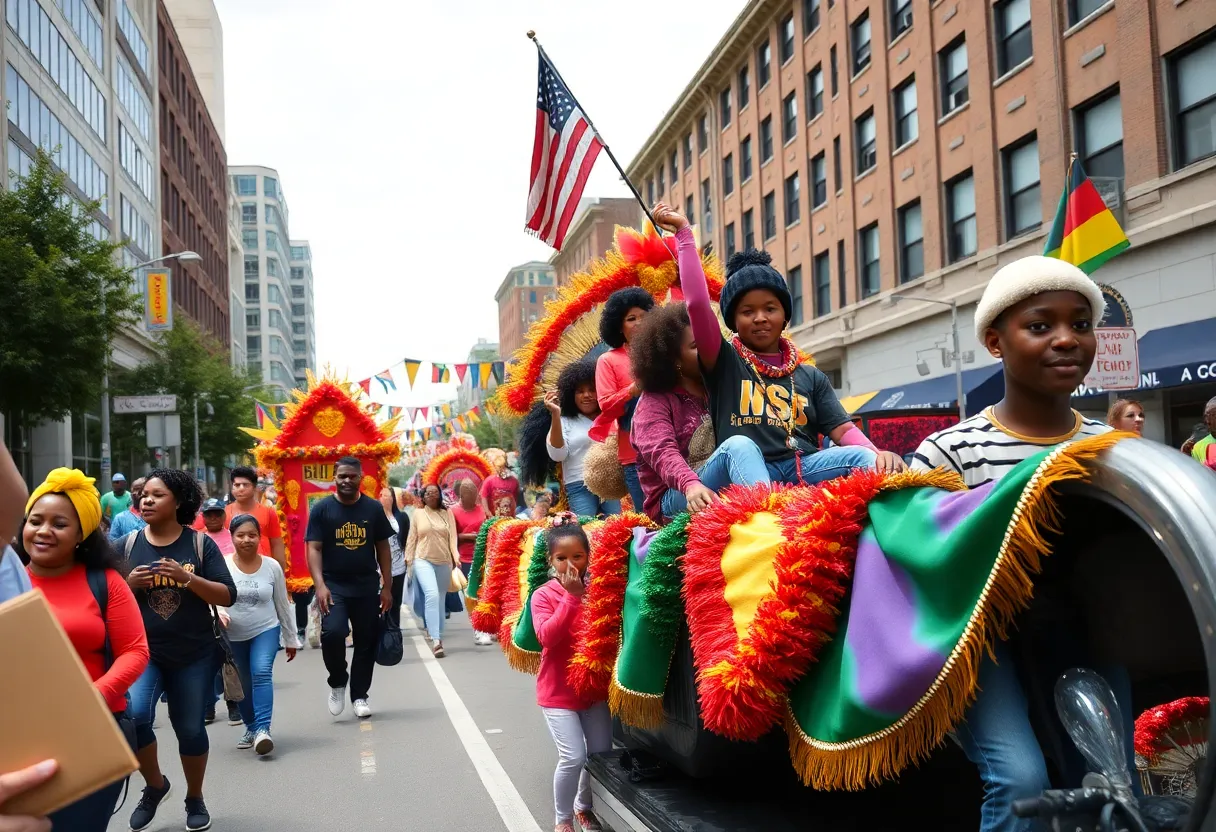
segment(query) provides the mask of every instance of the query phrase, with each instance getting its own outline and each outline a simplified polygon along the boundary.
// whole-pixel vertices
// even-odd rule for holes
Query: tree
[[[143,303],[135,291],[130,273],[115,260],[119,243],[99,240],[89,230],[100,203],[79,203],[65,188],[65,176],[55,171],[48,155],[40,149],[28,176],[17,181],[14,190],[0,190],[0,273],[3,277],[4,300],[0,304],[0,412],[21,412],[31,421],[53,420],[97,407],[111,344],[122,328],[136,322]]]
[[[484,449],[495,447],[508,451],[516,450],[516,437],[521,420],[513,416],[491,415],[483,409],[481,421],[471,427],[469,431],[477,441],[479,448]]]

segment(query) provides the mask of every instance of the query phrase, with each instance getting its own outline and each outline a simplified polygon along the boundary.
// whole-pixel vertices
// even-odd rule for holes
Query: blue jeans
[[[645,500],[645,496],[642,490],[637,472],[636,464],[631,463],[623,466],[624,476],[628,492],[633,502],[635,512],[642,512]]]
[[[152,725],[156,714],[156,706],[163,692],[167,696],[170,722],[178,741],[181,756],[201,756],[209,751],[208,737],[205,726],[205,712],[209,703],[213,702],[212,687],[215,669],[214,658],[209,655],[182,668],[163,668],[154,660],[150,661],[145,670],[129,690],[130,702],[129,712],[134,720],[138,747],[143,750],[157,741]]]
[[[731,483],[746,486],[770,482],[769,472],[762,453],[753,440],[736,434],[723,441],[710,457],[696,472],[701,484],[717,492]],[[674,517],[687,509],[686,496],[674,488],[666,492],[662,500],[662,514],[667,517]]]
[[[835,446],[815,453],[802,456],[802,480],[807,486],[824,482],[846,475],[859,468],[872,469],[876,461],[876,452],[867,447],[853,446]],[[796,462],[797,457],[793,456],[776,462],[767,462],[767,468],[773,481],[793,485],[799,484]]]
[[[580,517],[594,517],[601,514],[605,515],[620,514],[621,510],[620,502],[613,500],[602,500],[596,495],[588,490],[582,481],[565,483],[565,488],[570,510]]]
[[[53,830],[69,830],[73,832],[106,832],[127,778],[104,787],[49,815]]]
[[[248,640],[231,642],[233,656],[240,676],[244,697],[237,705],[247,730],[257,731],[270,731],[273,712],[273,667],[280,641],[280,626],[275,626]]]
[[[424,599],[424,617],[427,630],[432,639],[436,641],[442,641],[445,617],[443,604],[451,578],[452,564],[440,566],[417,557],[414,561],[414,577],[422,591]]]

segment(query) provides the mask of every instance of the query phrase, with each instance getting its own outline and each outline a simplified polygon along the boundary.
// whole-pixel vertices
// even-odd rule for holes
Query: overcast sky
[[[225,32],[226,146],[229,164],[261,164],[278,169],[290,213],[291,236],[309,240],[313,249],[319,362],[358,380],[409,358],[462,363],[478,337],[497,341],[495,291],[512,264],[548,258],[553,251],[523,231],[535,113],[537,55],[524,33],[531,27],[623,166],[629,162],[739,12],[746,0],[709,0],[668,4],[642,0],[469,0],[215,0]],[[629,194],[602,153],[584,196],[620,196]],[[420,383],[412,393],[376,398],[389,403],[423,407],[452,391]]]

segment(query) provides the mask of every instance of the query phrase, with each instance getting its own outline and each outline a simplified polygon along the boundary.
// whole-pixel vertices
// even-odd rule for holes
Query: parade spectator
[[[19,540],[33,587],[41,590],[115,719],[127,720],[127,692],[144,671],[149,661],[148,644],[138,605],[120,570],[121,559],[99,527],[103,511],[93,479],[74,469],[61,468],[53,470],[28,500],[26,520]],[[55,829],[105,832],[125,780],[120,780],[70,804],[49,816]]]
[[[673,302],[651,313],[636,333],[632,345],[632,371],[643,391],[635,413],[633,440],[638,452],[638,474],[645,496],[644,511],[658,523],[687,510],[700,511],[718,500],[717,491],[732,483],[746,485],[770,482],[762,452],[751,439],[738,434],[727,439],[695,470],[689,465],[690,449],[694,435],[709,423],[708,395],[701,376],[695,340],[685,303]]]
[[[388,612],[390,619],[396,627],[400,627],[401,607],[403,602],[407,568],[404,555],[404,551],[410,527],[410,520],[408,515],[398,507],[396,489],[387,485],[381,489],[379,498],[387,519],[394,533],[389,539],[391,559],[392,585],[392,605]]]
[[[118,515],[130,509],[132,505],[133,495],[128,489],[127,481],[123,473],[115,473],[112,477],[112,490],[101,496],[100,501],[102,509],[102,518],[104,523],[109,524]]]
[[[470,479],[464,479],[458,485],[459,502],[450,509],[456,523],[457,543],[461,570],[467,579],[470,574],[477,535],[488,516],[485,510],[478,502],[478,492],[476,484]],[[474,644],[480,646],[487,646],[491,644],[491,634],[474,631]]]
[[[7,545],[14,537],[23,524],[23,509],[28,499],[29,493],[25,482],[4,442],[0,440],[0,546]],[[0,577],[5,570],[0,567]],[[0,601],[5,600],[4,596],[0,596]]]
[[[1142,436],[1145,420],[1145,412],[1141,402],[1134,399],[1119,399],[1111,405],[1107,415],[1106,423],[1115,430],[1131,432]]]
[[[618,442],[618,459],[623,467],[625,482],[635,510],[640,512],[644,499],[636,469],[636,452],[631,441],[631,422],[640,388],[634,381],[630,367],[629,344],[634,332],[655,305],[654,297],[641,287],[630,287],[613,292],[605,303],[599,326],[601,340],[611,348],[597,359],[595,386],[601,411],[588,435],[593,441],[604,442],[616,427]]]
[[[512,501],[512,514],[522,504],[523,499],[519,481],[508,465],[506,453],[497,448],[490,448],[483,453],[483,457],[488,461],[494,470],[494,474],[484,480],[480,492],[484,508],[488,512],[504,497],[510,497]]]
[[[433,653],[436,658],[444,658],[443,635],[445,619],[443,604],[451,578],[452,569],[459,567],[459,559],[456,522],[452,512],[443,506],[439,485],[432,484],[425,487],[423,494],[423,507],[415,512],[405,552],[406,563],[413,566],[414,580],[418,582],[423,594],[426,629],[431,640]]]
[[[577,820],[580,828],[586,832],[602,830],[602,826],[592,813],[590,778],[585,766],[588,755],[610,751],[612,744],[612,719],[605,701],[593,702],[582,699],[568,682],[567,669],[575,647],[574,630],[585,592],[590,548],[586,535],[573,514],[565,513],[554,518],[552,526],[546,531],[550,568],[554,577],[532,594],[530,604],[532,620],[542,651],[537,683],[537,699],[559,754],[554,776],[555,832],[574,832],[572,821]]]
[[[273,666],[282,638],[288,662],[292,661],[302,644],[297,636],[283,571],[275,559],[258,554],[261,532],[256,518],[251,515],[238,515],[232,519],[229,530],[236,549],[226,562],[237,592],[236,602],[226,611],[220,614],[228,635],[244,694],[238,707],[246,730],[237,744],[238,749],[253,748],[258,755],[267,755],[274,747],[271,731],[274,698]]]
[[[225,504],[219,498],[210,498],[204,502],[201,512],[205,532],[216,544],[222,554],[228,556],[234,553],[235,549],[232,536],[229,530]]]
[[[1216,448],[1212,447],[1216,439],[1216,396],[1207,402],[1203,413],[1204,424],[1207,430],[1206,434],[1194,442],[1189,451],[1190,455],[1197,461],[1211,468],[1216,468]]]
[[[393,603],[390,540],[394,533],[381,504],[360,492],[363,471],[361,462],[356,457],[342,457],[335,465],[335,493],[320,500],[311,507],[305,538],[308,545],[308,561],[322,618],[321,648],[328,677],[330,714],[338,717],[344,710],[348,682],[354,714],[360,719],[372,716],[368,701],[380,631],[380,614],[388,611]],[[346,635],[353,637],[353,652],[348,673],[346,656]]]
[[[230,478],[233,501],[226,506],[227,521],[240,514],[250,514],[256,518],[261,529],[260,554],[272,556],[286,573],[287,568],[282,530],[276,510],[261,499],[264,492],[256,473],[251,466],[238,466],[231,471]]]
[[[562,371],[557,380],[557,390],[545,394],[544,403],[550,414],[551,422],[546,444],[549,459],[561,464],[561,475],[570,508],[576,515],[591,517],[620,513],[620,501],[604,501],[587,489],[583,483],[584,460],[591,443],[589,433],[600,410],[596,389],[596,364],[587,359],[570,364]]]
[[[141,501],[142,493],[146,480],[141,477],[131,483],[131,491],[132,503],[127,511],[121,512],[111,520],[108,537],[112,541],[118,541],[135,531],[142,529],[146,526],[141,510]]]
[[[171,792],[171,783],[160,770],[157,739],[153,727],[161,694],[167,694],[169,714],[186,780],[186,827],[189,832],[207,829],[212,821],[202,795],[209,748],[205,717],[208,702],[213,700],[216,644],[211,606],[230,606],[237,596],[233,580],[215,542],[190,527],[200,508],[203,493],[193,476],[181,470],[157,469],[148,474],[142,495],[141,508],[147,527],[130,535],[122,542],[130,569],[127,579],[140,608],[151,654],[148,666],[130,690],[131,710],[135,722],[140,772],[147,784],[130,820],[131,832],[140,832],[151,824],[159,807]]]

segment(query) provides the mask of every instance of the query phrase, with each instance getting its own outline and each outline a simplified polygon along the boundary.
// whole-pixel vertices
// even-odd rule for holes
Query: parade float
[[[307,545],[304,538],[310,509],[318,501],[335,492],[334,465],[341,457],[352,456],[360,460],[363,470],[360,492],[375,499],[388,480],[388,467],[400,456],[400,443],[395,430],[397,419],[378,424],[374,417],[380,405],[362,403],[359,386],[327,377],[319,380],[309,373],[307,391],[293,390],[294,401],[286,406],[286,416],[279,427],[269,423],[261,428],[244,428],[245,432],[260,441],[253,451],[259,468],[266,469],[274,479],[275,505],[280,520],[287,564],[287,581],[290,592],[304,591],[313,584],[307,562]]]
[[[476,441],[470,435],[462,434],[454,437],[443,449],[439,449],[421,469],[421,486],[438,485],[443,492],[453,492],[460,481],[467,479],[472,481],[479,490],[483,481],[494,473],[492,467],[479,450]]]

